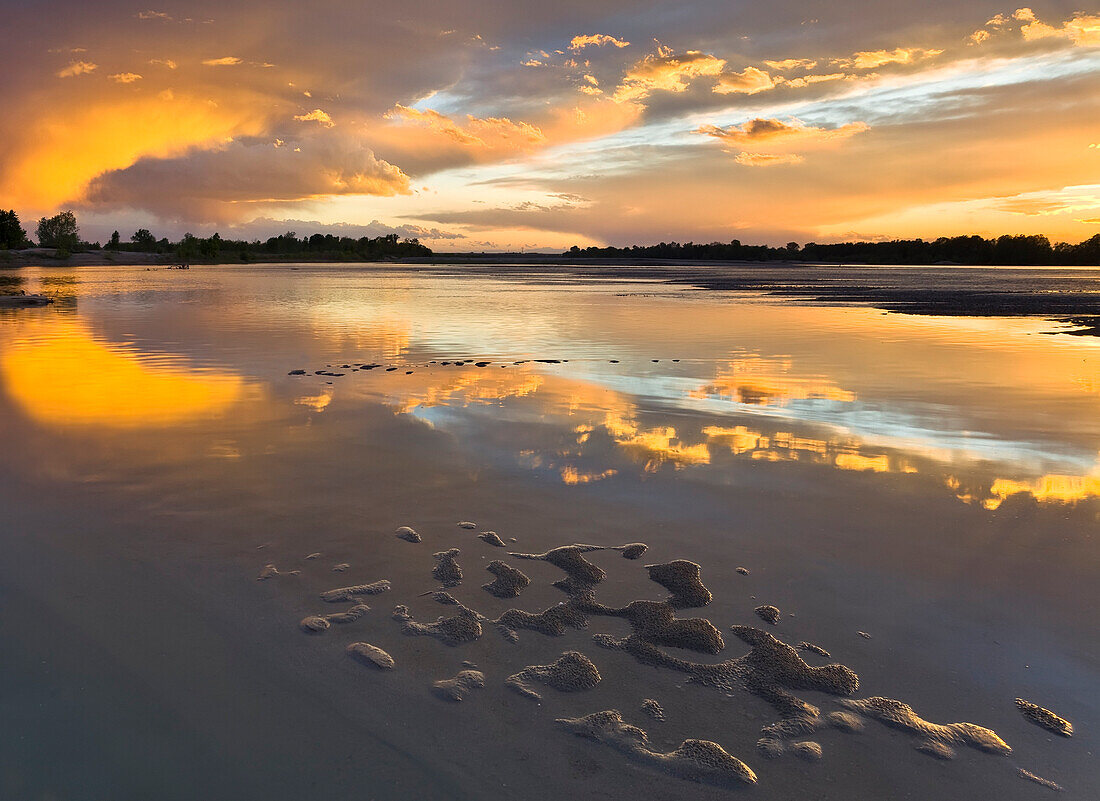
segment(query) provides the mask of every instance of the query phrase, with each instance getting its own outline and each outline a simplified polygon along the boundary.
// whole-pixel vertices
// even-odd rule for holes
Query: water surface
[[[506,788],[518,797],[683,797],[906,797],[1035,797],[1050,792],[1016,777],[1021,766],[1086,799],[1100,792],[1091,754],[1100,717],[1100,650],[1095,627],[1100,499],[1100,340],[1060,333],[1048,319],[904,316],[867,308],[537,270],[467,276],[428,269],[302,265],[191,268],[30,268],[0,272],[8,284],[57,296],[52,307],[0,311],[0,498],[4,502],[1,630],[9,647],[1,670],[4,738],[17,744],[0,758],[0,785],[11,798],[485,798]],[[559,571],[544,563],[518,562],[533,584],[515,601],[483,593],[484,565],[504,555],[455,523],[468,520],[499,533],[511,550],[536,553],[573,542],[649,544],[644,563],[695,560],[715,601],[682,616],[705,616],[728,634],[722,660],[745,652],[729,625],[758,625],[788,643],[816,642],[860,676],[858,696],[899,698],[934,723],[968,721],[993,729],[1015,749],[1007,758],[965,749],[946,763],[916,751],[911,736],[869,721],[863,735],[819,731],[823,760],[762,759],[755,744],[776,711],[752,694],[722,695],[593,644],[593,633],[628,634],[624,621],[604,618],[557,638],[524,631],[515,645],[491,631],[461,648],[403,635],[390,610],[407,603],[419,621],[450,613],[430,600],[432,552],[458,546],[466,580],[453,594],[490,618],[513,606],[534,612],[560,602]],[[685,783],[558,729],[553,720],[617,708],[666,752],[691,737],[715,741],[752,767],[760,782],[744,791]],[[538,705],[503,688],[503,677],[573,648],[587,654],[605,678],[590,692],[546,692]],[[395,585],[362,619],[311,638],[297,629],[300,617],[325,611],[321,590],[384,578]],[[591,556],[609,574],[599,593],[605,604],[666,597],[640,566],[610,553]],[[460,670],[467,659],[486,673],[486,689],[453,706],[431,695],[430,683]],[[1060,739],[1024,720],[1012,702],[1022,695],[1073,720],[1077,735]],[[358,639],[384,647],[399,663],[393,674],[369,674],[342,654]],[[638,713],[643,697],[660,700],[668,719],[660,724]],[[397,525],[413,525],[426,540],[415,546],[392,536]],[[752,613],[763,602],[784,612],[774,629]],[[829,694],[802,693],[825,712],[840,708]],[[301,573],[255,582],[265,564]]]

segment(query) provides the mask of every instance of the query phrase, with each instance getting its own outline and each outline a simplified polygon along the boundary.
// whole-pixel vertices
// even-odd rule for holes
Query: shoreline
[[[821,303],[858,304],[892,313],[952,317],[1038,317],[1077,328],[1057,333],[1100,337],[1100,290],[1082,291],[1079,284],[1059,278],[1060,270],[1077,271],[1083,268],[940,265],[844,265],[804,262],[756,262],[632,260],[573,260],[548,254],[440,254],[433,256],[370,261],[304,260],[300,257],[250,262],[228,261],[192,262],[197,266],[246,267],[281,266],[376,266],[386,269],[501,278],[564,272],[580,280],[646,280],[704,290],[752,292],[774,297]],[[18,252],[23,258],[0,262],[0,269],[31,267],[138,267],[171,269],[174,262],[163,254],[125,253],[126,259],[109,260],[104,252],[76,254],[65,260],[51,261],[43,249]],[[1052,275],[1040,288],[1029,284],[1014,290],[1004,279],[993,285],[949,285],[949,279],[984,270],[1046,270]],[[901,270],[907,280],[923,272],[930,278],[924,285],[889,285],[889,279]]]

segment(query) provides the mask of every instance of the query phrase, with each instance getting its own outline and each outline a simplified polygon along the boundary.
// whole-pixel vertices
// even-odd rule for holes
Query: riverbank
[[[366,262],[358,261],[304,260],[298,255],[274,256],[263,262],[191,262],[195,265],[249,268],[278,263],[294,270],[299,266],[375,266],[390,270],[457,276],[475,275],[488,278],[538,278],[565,274],[577,280],[645,280],[706,290],[758,293],[779,298],[817,303],[865,305],[895,313],[952,317],[1042,317],[1079,335],[1100,335],[1100,271],[1076,267],[974,267],[938,265],[918,266],[807,263],[803,262],[643,262],[611,259],[575,261],[552,254],[449,254]],[[86,252],[59,259],[48,248],[0,253],[0,268],[29,266],[84,267],[129,265],[170,267],[176,257],[151,253]]]

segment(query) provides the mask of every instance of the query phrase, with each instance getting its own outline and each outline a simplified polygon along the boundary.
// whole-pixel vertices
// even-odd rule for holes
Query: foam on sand
[[[321,600],[330,603],[350,601],[356,596],[363,595],[374,595],[391,590],[391,583],[384,579],[371,583],[332,589],[321,594]]]
[[[357,604],[344,611],[326,615],[314,615],[303,618],[299,625],[302,630],[308,633],[320,633],[329,629],[333,623],[340,624],[345,624],[353,622],[358,619],[371,608],[365,604]]]
[[[258,581],[263,581],[282,576],[297,575],[301,572],[299,570],[295,570],[284,572],[279,571],[277,567],[273,564],[266,564],[256,579]]]
[[[1024,779],[1035,783],[1054,791],[1060,792],[1065,790],[1062,786],[1054,782],[1039,776],[1023,768],[1017,768],[1017,775]]]
[[[576,719],[564,718],[555,720],[557,724],[572,734],[605,744],[639,763],[688,780],[722,786],[757,783],[757,776],[745,763],[729,754],[719,745],[709,741],[693,739],[684,740],[679,747],[667,754],[650,747],[647,733],[642,729],[625,723],[617,710],[607,710]]]
[[[911,734],[919,739],[918,749],[940,758],[951,758],[955,755],[954,746],[964,745],[983,751],[1004,755],[1010,754],[1013,750],[992,730],[970,723],[935,724],[920,718],[909,705],[897,700],[876,696],[861,700],[843,699],[839,702],[848,709],[878,720],[884,724]]]

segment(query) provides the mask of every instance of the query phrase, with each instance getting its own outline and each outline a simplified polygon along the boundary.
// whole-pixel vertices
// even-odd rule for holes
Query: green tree
[[[120,244],[120,236],[119,231],[115,230],[112,234],[108,243],[105,249],[114,250],[119,250]]]
[[[131,235],[131,242],[135,245],[137,250],[141,252],[151,252],[155,250],[157,246],[157,242],[155,238],[148,229],[142,228]]]
[[[44,217],[39,220],[36,233],[40,247],[50,247],[69,252],[73,251],[79,245],[79,232],[75,215],[72,211],[66,211],[49,218]]]
[[[25,230],[21,226],[17,213],[13,210],[6,211],[0,210],[0,249],[18,249],[26,247],[28,243]]]

